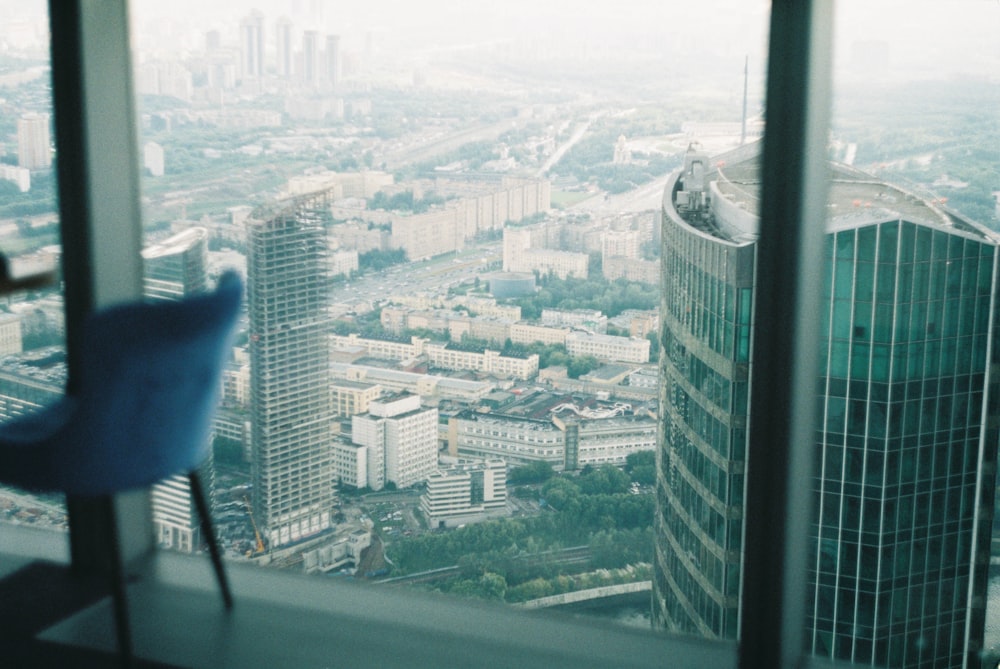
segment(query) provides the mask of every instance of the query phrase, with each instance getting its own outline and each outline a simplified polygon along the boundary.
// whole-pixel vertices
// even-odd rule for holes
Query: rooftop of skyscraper
[[[848,229],[886,220],[901,219],[917,224],[937,227],[945,226],[983,240],[1000,241],[1000,235],[946,207],[946,200],[918,192],[844,164],[830,162],[831,179],[827,205],[828,230]],[[758,147],[755,143],[710,158],[697,155],[695,148],[689,149],[689,166],[692,155],[709,163],[712,167],[703,177],[706,191],[710,192],[708,206],[713,216],[695,221],[684,218],[712,235],[735,242],[747,242],[756,238],[759,216],[760,159]],[[711,201],[719,196],[733,205],[725,215],[720,215],[719,203]],[[681,189],[685,191],[684,174],[679,174]]]

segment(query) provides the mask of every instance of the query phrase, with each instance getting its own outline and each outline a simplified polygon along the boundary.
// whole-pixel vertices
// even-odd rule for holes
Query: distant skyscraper
[[[331,441],[334,428],[334,415],[330,385],[329,321],[327,315],[329,284],[325,223],[330,199],[325,193],[301,197],[274,211],[256,210],[247,221],[248,267],[248,301],[250,321],[252,456],[254,518],[271,546],[284,545],[318,533],[330,527],[330,513],[334,502]]]
[[[263,14],[255,10],[240,21],[240,40],[241,74],[244,78],[259,78],[263,76],[264,70],[264,21]]]
[[[326,63],[326,79],[332,88],[336,89],[340,85],[341,73],[340,35],[328,35],[326,39],[325,61]]]
[[[859,171],[834,165],[827,226],[820,350],[822,363],[818,381],[821,420],[814,445],[817,461],[806,642],[814,654],[862,665],[893,667],[976,667],[983,640],[985,603],[977,594],[985,591],[989,557],[1000,408],[995,352],[998,345],[997,278],[1000,267],[1000,236],[984,228]],[[738,638],[741,552],[744,501],[756,239],[756,185],[760,176],[753,145],[726,154],[714,169],[706,156],[690,150],[683,170],[669,180],[664,205],[661,385],[661,445],[659,450],[653,613],[659,626],[712,638]]]
[[[34,170],[46,169],[51,166],[52,158],[49,122],[49,114],[27,113],[18,120],[17,127],[18,149],[18,165],[23,168]]]
[[[319,47],[319,35],[317,31],[313,30],[307,30],[303,33],[302,50],[302,70],[301,74],[304,81],[312,85],[316,85],[319,80],[319,66],[320,62]]]
[[[205,33],[205,46],[206,52],[209,52],[217,50],[221,48],[222,40],[220,31],[216,30],[210,30]]]
[[[277,63],[277,73],[279,77],[288,79],[292,76],[294,59],[292,45],[292,21],[286,17],[281,17],[276,24],[276,41]]]
[[[144,264],[144,292],[149,297],[161,300],[178,300],[186,295],[205,291],[207,287],[207,230],[195,226],[158,243],[146,247],[142,253]],[[152,487],[152,508],[154,528],[158,543],[162,546],[185,552],[194,552],[200,547],[201,541],[199,520],[191,498],[189,481],[186,475],[174,475]],[[202,479],[211,491],[214,478],[213,461],[209,459],[200,469]]]

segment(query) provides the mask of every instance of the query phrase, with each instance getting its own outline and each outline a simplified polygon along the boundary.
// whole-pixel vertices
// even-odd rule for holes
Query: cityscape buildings
[[[261,207],[247,219],[248,308],[250,325],[253,515],[269,546],[282,546],[328,530],[334,498],[331,445],[334,413],[330,385],[329,321],[327,311],[329,284],[325,221],[329,204],[329,192],[323,191],[289,200],[273,208]]]
[[[862,665],[900,667],[964,667],[983,645],[985,602],[982,597],[988,569],[998,434],[998,380],[992,358],[998,342],[996,306],[1000,236],[910,192],[843,165],[833,165],[827,224],[820,347],[822,364],[818,384],[821,420],[815,442],[817,461],[808,594],[807,645],[814,654]],[[681,169],[669,179],[664,200],[661,387],[661,440],[658,455],[655,569],[653,611],[655,625],[711,638],[736,638],[740,635],[741,549],[744,517],[753,510],[743,508],[750,373],[759,165],[753,145],[712,159],[692,146]]]

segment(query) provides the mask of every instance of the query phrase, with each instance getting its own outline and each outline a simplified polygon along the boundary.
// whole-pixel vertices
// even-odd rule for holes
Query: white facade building
[[[432,527],[440,527],[483,519],[506,512],[507,487],[506,482],[506,463],[499,458],[478,462],[462,462],[453,466],[437,470],[427,479],[427,490],[421,497],[421,508]]]
[[[639,339],[635,338],[606,335],[593,335],[577,332],[571,332],[566,339],[566,347],[569,354],[575,356],[592,356],[601,360],[616,362],[646,363],[649,361],[650,341],[644,338]]]
[[[368,413],[352,416],[352,442],[367,447],[367,485],[373,490],[380,490],[389,482],[400,488],[408,487],[427,479],[437,466],[438,438],[438,412],[436,408],[421,408],[420,396],[404,393],[384,397],[370,402]]]

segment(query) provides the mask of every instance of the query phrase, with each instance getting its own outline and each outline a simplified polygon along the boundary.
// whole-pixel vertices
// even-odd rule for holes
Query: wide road
[[[664,175],[633,190],[617,194],[605,194],[601,193],[580,202],[570,207],[571,210],[589,212],[595,215],[610,215],[618,213],[635,212],[660,209],[662,201],[663,194],[669,175]]]

